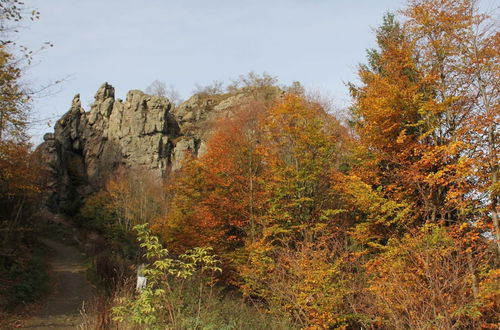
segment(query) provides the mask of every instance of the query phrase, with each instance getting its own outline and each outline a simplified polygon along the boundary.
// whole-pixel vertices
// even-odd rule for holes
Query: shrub
[[[367,271],[371,277],[368,290],[371,297],[371,313],[374,320],[385,322],[385,328],[402,328],[435,329],[476,328],[478,320],[481,315],[479,310],[480,302],[475,292],[475,275],[480,264],[484,262],[479,254],[469,259],[468,252],[463,250],[458,242],[450,236],[446,229],[438,225],[426,225],[419,230],[404,236],[401,240],[391,239],[384,252],[379,255],[367,264]]]
[[[113,224],[116,218],[116,216],[111,207],[111,198],[106,191],[102,190],[88,197],[83,203],[79,210],[78,215],[76,218],[78,223],[83,227],[87,229],[102,231],[107,227]]]
[[[13,262],[6,276],[8,281],[12,284],[7,290],[7,309],[11,310],[21,304],[32,302],[41,297],[48,292],[49,286],[49,277],[46,264],[45,264],[43,256],[40,253],[32,255],[28,260],[24,262],[19,259]]]
[[[217,266],[218,261],[210,252],[210,248],[196,248],[187,252],[176,259],[169,258],[169,251],[161,246],[158,238],[150,233],[147,224],[134,226],[138,234],[139,245],[146,250],[144,256],[149,263],[144,267],[143,272],[147,280],[147,284],[134,299],[120,298],[117,306],[113,309],[114,319],[121,322],[129,319],[132,323],[143,324],[152,329],[161,328],[166,324],[176,327],[178,321],[176,316],[183,286],[179,286],[180,291],[175,290],[171,283],[175,281],[182,282],[196,274],[204,275],[208,273],[212,274],[222,270]],[[200,299],[205,286],[200,281]],[[214,284],[213,276],[206,278]]]
[[[171,258],[167,249],[163,248],[157,237],[151,235],[146,225],[139,225],[134,227],[138,234],[138,239],[146,252],[144,256],[148,262],[143,271],[147,279],[147,286],[138,293],[133,293],[133,287],[129,284],[128,288],[120,288],[120,294],[115,300],[116,306],[112,308],[113,319],[120,323],[120,328],[144,327],[148,329],[294,329],[293,324],[286,318],[278,319],[263,313],[257,308],[247,305],[243,299],[229,295],[224,294],[222,289],[215,286],[216,280],[214,275],[222,270],[218,266],[219,262],[215,256],[211,254],[211,248],[195,248],[184,253],[177,258]]]

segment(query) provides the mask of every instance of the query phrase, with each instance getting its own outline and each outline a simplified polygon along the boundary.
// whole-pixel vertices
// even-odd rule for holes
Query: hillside
[[[244,33],[236,28],[242,21],[249,22],[248,12],[259,0],[236,6],[231,1],[209,9],[201,0],[177,19],[153,20],[157,13],[150,10],[144,24],[133,25],[141,34],[140,39],[92,25],[57,27],[61,37],[72,30],[83,39],[71,38],[68,47],[76,52],[71,56],[58,50],[57,66],[75,59],[84,67],[95,51],[102,54],[97,70],[89,69],[84,80],[112,78],[117,86],[141,86],[143,77],[158,72],[175,72],[180,81],[196,72],[206,82],[206,73],[231,68],[230,54],[242,68],[245,57],[258,61],[279,52],[281,57],[274,67],[285,70],[286,83],[267,73],[250,72],[226,83],[215,80],[206,86],[198,85],[185,102],[173,86],[156,80],[144,90],[131,89],[123,101],[110,83],[103,83],[88,106],[84,106],[88,85],[82,82],[66,113],[56,120],[53,130],[35,150],[30,144],[31,113],[40,92],[26,87],[24,65],[30,66],[36,53],[14,42],[16,24],[39,16],[17,0],[0,0],[0,37],[0,72],[0,327],[107,329],[357,329],[498,329],[500,322],[500,226],[499,217],[500,37],[495,10],[485,11],[485,2],[470,0],[409,0],[400,12],[383,14],[380,26],[373,30],[375,43],[344,88],[351,98],[342,108],[323,93],[291,80],[301,67],[307,86],[341,79],[340,72],[321,67],[323,79],[312,68],[332,45],[328,37],[314,43],[319,27],[332,27],[332,9],[346,8],[344,25],[332,34],[345,36],[345,43],[336,44],[333,60],[352,56],[346,42],[356,37],[364,11],[353,11],[351,2],[268,2],[251,18],[251,26],[257,30],[270,19],[284,24],[277,33]],[[205,15],[229,20],[221,24],[205,22],[207,26],[223,26],[235,45],[245,36],[254,36],[241,52],[226,45],[217,48],[217,35],[190,40],[194,29],[185,28],[180,39],[168,29],[199,21]],[[170,2],[149,2],[132,9],[126,1],[115,11],[126,10],[129,20],[148,7],[183,12]],[[157,51],[170,42],[149,42],[146,48],[137,46],[153,35],[179,41],[188,48],[170,49],[167,55]],[[130,25],[94,9],[91,14],[130,32]],[[107,43],[84,43],[97,30]],[[138,55],[122,70],[115,64],[132,54]],[[272,41],[259,58],[259,45],[264,36]],[[125,51],[115,53],[116,39],[126,40]],[[285,12],[296,12],[298,19],[282,19]],[[202,53],[212,51],[218,55],[208,62]],[[366,12],[383,2],[365,2]],[[200,60],[189,64],[184,59],[195,54]],[[161,58],[163,62],[154,68],[149,61]],[[316,33],[302,34],[311,25]],[[278,15],[270,15],[277,7],[282,8]],[[194,35],[205,34],[203,25]]]

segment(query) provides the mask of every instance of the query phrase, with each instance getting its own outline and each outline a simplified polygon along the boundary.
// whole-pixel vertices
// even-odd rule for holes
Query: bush
[[[27,260],[23,262],[18,259],[12,263],[12,264],[6,275],[8,281],[12,284],[7,290],[7,309],[11,310],[21,304],[32,302],[46,294],[49,288],[49,276],[47,266],[41,253],[36,253]]]
[[[355,266],[352,262],[343,240],[324,236],[317,238],[315,242],[304,242],[298,243],[292,247],[276,247],[258,241],[250,247],[249,260],[238,268],[243,281],[241,288],[244,294],[249,296],[258,297],[264,300],[270,312],[277,316],[287,316],[306,329],[345,329],[352,320],[353,314],[347,302],[354,293],[349,282],[360,280],[355,275]]]
[[[116,219],[116,216],[111,207],[111,198],[106,191],[102,190],[86,198],[79,210],[76,219],[79,225],[87,229],[100,231],[101,232],[114,223]]]
[[[182,297],[175,297],[179,303],[176,313],[177,324],[175,329],[221,329],[225,330],[236,329],[288,329],[299,329],[289,319],[282,317],[277,317],[266,312],[264,306],[260,306],[242,298],[236,294],[225,292],[223,288],[212,286],[210,290],[204,290],[201,307],[199,303],[199,290],[200,278],[191,278],[184,282],[181,289],[178,282],[172,282],[174,291],[182,293]],[[112,297],[99,296],[89,305],[90,309],[82,313],[84,322],[80,325],[80,329],[149,329],[152,327],[140,326],[129,319],[118,322],[113,320],[112,309],[117,300],[132,300],[137,299],[132,279],[117,288]],[[157,325],[162,329],[173,329],[174,325],[166,323]]]
[[[374,320],[380,320],[385,323],[384,328],[410,329],[452,329],[456,328],[465,329],[478,328],[478,323],[481,316],[480,309],[481,303],[477,296],[476,274],[481,264],[484,268],[487,264],[479,253],[470,258],[468,250],[464,249],[457,240],[451,237],[447,229],[438,225],[428,224],[418,230],[406,235],[401,239],[391,239],[384,251],[365,265],[370,277],[366,301],[370,305],[367,310]]]
[[[59,210],[62,214],[70,216],[73,216],[77,214],[82,202],[80,198],[74,198],[76,199],[67,200],[60,202],[59,206]]]
[[[144,326],[148,329],[288,329],[294,328],[286,319],[280,320],[264,315],[256,308],[247,306],[243,300],[222,294],[222,289],[216,287],[215,273],[220,272],[219,261],[210,252],[210,248],[196,248],[187,252],[175,259],[170,257],[168,251],[162,247],[157,237],[151,235],[146,225],[140,225],[135,227],[138,233],[138,239],[146,250],[144,256],[148,263],[143,270],[144,275],[147,279],[147,286],[138,293],[134,293],[133,286],[129,285],[115,300],[116,305],[112,309],[113,319],[126,328],[140,326]]]

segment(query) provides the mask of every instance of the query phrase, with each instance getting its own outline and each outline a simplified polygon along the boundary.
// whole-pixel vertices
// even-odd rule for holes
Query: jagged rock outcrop
[[[206,150],[206,142],[212,131],[211,124],[218,118],[231,115],[237,106],[253,96],[246,92],[218,95],[197,94],[175,109],[167,98],[149,95],[137,90],[129,91],[124,101],[115,98],[115,89],[105,82],[98,90],[88,112],[83,109],[79,95],[75,96],[69,110],[55,125],[54,133],[49,133],[44,136],[44,141],[38,149],[42,161],[46,166],[49,179],[46,185],[47,204],[54,208],[71,202],[103,187],[110,174],[119,166],[144,168],[160,178],[171,170],[179,169],[187,154],[202,155]],[[277,95],[281,92],[277,89],[272,92]]]
[[[98,90],[88,113],[82,107],[79,94],[74,97],[70,110],[56,123],[54,135],[45,135],[45,142],[39,147],[53,156],[44,156],[48,164],[49,172],[55,174],[54,182],[48,184],[56,190],[49,203],[56,204],[61,201],[74,199],[75,195],[85,195],[101,187],[111,172],[119,166],[144,167],[159,177],[170,166],[174,139],[179,136],[180,129],[171,112],[172,104],[165,98],[147,95],[138,90],[133,90],[128,93],[125,101],[115,100],[113,87],[105,82]]]

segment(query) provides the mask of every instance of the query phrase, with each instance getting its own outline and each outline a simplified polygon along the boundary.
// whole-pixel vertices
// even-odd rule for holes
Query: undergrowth
[[[135,226],[141,247],[145,249],[143,274],[147,277],[147,285],[141,290],[136,292],[133,276],[123,281],[111,294],[97,297],[88,310],[82,313],[84,322],[80,325],[81,329],[245,329],[292,329],[296,328],[291,321],[268,314],[264,309],[217,285],[218,261],[209,248],[196,248],[174,258],[149,231],[146,225]]]

